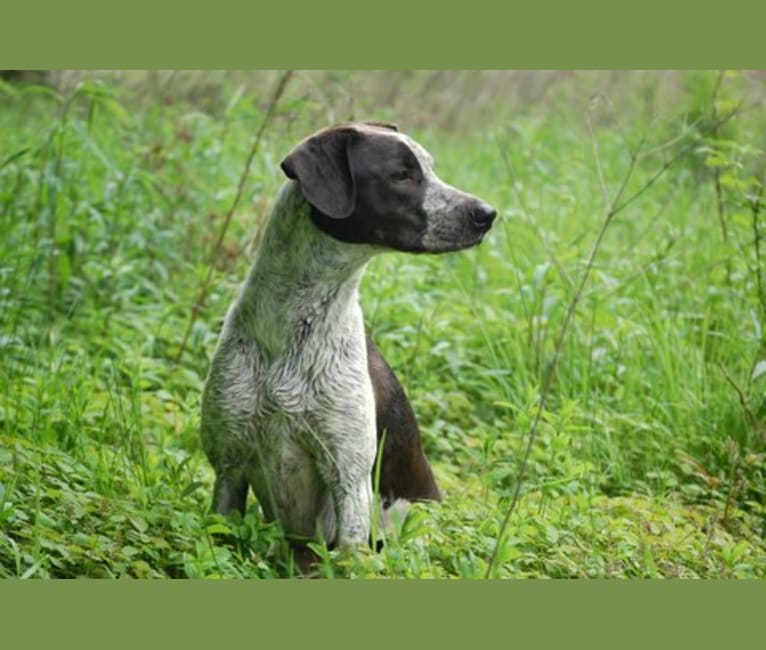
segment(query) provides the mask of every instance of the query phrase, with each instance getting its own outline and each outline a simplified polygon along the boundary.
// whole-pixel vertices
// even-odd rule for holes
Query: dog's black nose
[[[474,226],[482,230],[489,230],[497,214],[495,209],[491,206],[480,201],[471,213],[471,220]]]

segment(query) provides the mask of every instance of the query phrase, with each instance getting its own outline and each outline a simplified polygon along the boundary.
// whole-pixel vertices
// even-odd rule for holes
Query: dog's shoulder
[[[226,414],[241,414],[245,416],[251,415],[257,410],[254,398],[257,393],[258,377],[261,373],[260,368],[263,364],[261,356],[256,346],[235,335],[222,336],[212,360],[203,391],[202,406],[206,420],[214,414],[218,420]]]

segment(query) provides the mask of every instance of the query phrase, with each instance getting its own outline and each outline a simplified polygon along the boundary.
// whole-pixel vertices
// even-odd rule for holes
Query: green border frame
[[[121,642],[149,643],[151,647],[166,641],[176,648],[189,644],[220,648],[224,642],[247,646],[274,641],[297,647],[340,643],[344,646],[385,644],[390,647],[424,646],[491,647],[532,643],[534,648],[585,643],[591,648],[651,643],[653,647],[740,647],[739,642],[760,638],[764,583],[753,581],[678,581],[516,581],[326,582],[319,581],[265,582],[138,581],[132,582],[59,581],[0,584],[0,601],[3,605],[3,639],[5,647],[42,647],[48,643],[62,646],[64,640],[86,647]]]
[[[278,3],[219,0],[202,10],[178,1],[154,2],[138,0],[126,5],[93,0],[5,0],[0,31],[0,68],[238,68],[255,69],[278,68],[461,68],[758,68],[766,64],[766,48],[762,47],[766,8],[754,0],[734,0],[708,9],[696,2],[647,0],[640,3],[588,0],[569,2],[542,0],[522,4],[492,0],[475,0],[463,6],[396,0],[370,5],[344,0]]]
[[[737,0],[709,11],[697,3],[644,2],[636,5],[587,1],[565,4],[543,0],[520,7],[507,2],[476,0],[461,12],[432,4],[394,1],[368,8],[348,1],[307,5],[216,2],[203,14],[186,3],[135,2],[127,5],[81,0],[63,2],[6,0],[0,32],[0,66],[4,68],[358,68],[652,68],[765,67],[763,7]],[[45,643],[103,646],[115,641],[206,645],[262,643],[269,640],[303,644],[323,643],[409,645],[422,642],[434,647],[446,642],[468,645],[580,643],[603,647],[626,643],[730,646],[761,636],[760,625],[766,582],[685,581],[469,582],[196,582],[0,581],[0,616],[4,647],[38,647]]]

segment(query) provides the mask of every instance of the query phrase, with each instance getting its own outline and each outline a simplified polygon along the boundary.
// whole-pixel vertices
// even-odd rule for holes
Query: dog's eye
[[[395,182],[399,182],[407,180],[410,178],[410,172],[406,169],[402,169],[394,172],[390,174],[390,179]]]

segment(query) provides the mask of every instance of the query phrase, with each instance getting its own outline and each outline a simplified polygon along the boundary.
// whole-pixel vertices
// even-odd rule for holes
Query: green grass
[[[482,106],[483,128],[413,130],[435,157],[440,176],[499,207],[499,221],[479,249],[438,257],[385,254],[371,263],[361,291],[368,327],[407,390],[423,430],[425,447],[447,499],[441,504],[415,505],[380,553],[325,551],[320,573],[326,577],[484,577],[495,553],[494,577],[765,577],[766,378],[757,364],[766,359],[759,200],[764,170],[764,88],[748,76],[681,75],[671,91],[646,76],[603,99],[590,97],[595,76],[570,80],[528,107]],[[217,79],[220,102],[194,103],[189,97],[135,97],[126,86],[88,82],[71,92],[0,86],[0,577],[284,577],[296,573],[280,529],[264,522],[254,500],[245,518],[224,519],[208,511],[213,476],[198,443],[200,392],[222,318],[252,259],[252,243],[282,180],[277,162],[299,138],[325,123],[313,111],[317,98],[289,91],[262,142],[214,271],[214,282],[179,364],[179,346],[268,97],[229,85]],[[507,531],[500,536],[568,307],[584,272],[590,274],[566,332]],[[586,262],[610,206],[625,181],[625,199],[642,189],[675,155],[677,159],[611,221],[591,269]],[[713,123],[742,101],[743,108],[717,129]],[[385,106],[363,117],[396,118]]]

